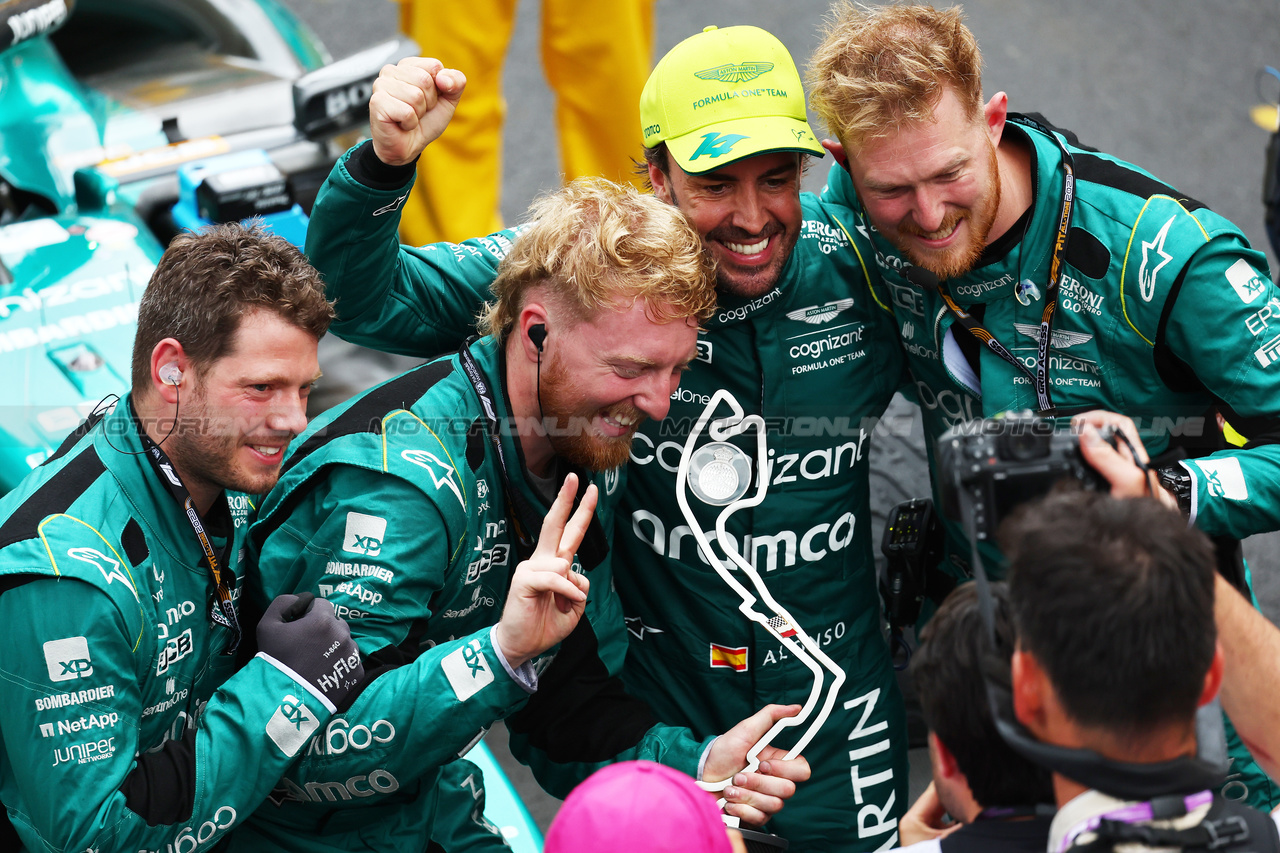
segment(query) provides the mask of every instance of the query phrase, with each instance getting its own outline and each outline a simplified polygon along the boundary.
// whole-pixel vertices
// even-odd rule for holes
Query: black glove
[[[306,592],[299,595],[283,594],[274,599],[257,625],[258,650],[270,656],[307,681],[339,710],[343,710],[345,697],[363,680],[364,672],[357,645],[350,635],[349,625],[337,616],[331,603]]]

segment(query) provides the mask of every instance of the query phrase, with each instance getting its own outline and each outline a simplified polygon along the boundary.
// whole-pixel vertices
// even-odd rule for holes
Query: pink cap
[[[544,853],[667,853],[731,853],[732,849],[714,798],[683,773],[649,761],[631,761],[608,766],[595,773],[569,795],[553,821],[545,840]]]

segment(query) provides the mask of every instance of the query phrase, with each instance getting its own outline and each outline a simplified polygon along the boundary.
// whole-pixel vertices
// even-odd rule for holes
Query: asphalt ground
[[[1229,3],[1162,0],[973,0],[962,5],[984,51],[986,92],[1007,91],[1013,111],[1042,113],[1058,126],[1073,129],[1085,143],[1138,164],[1238,224],[1256,247],[1266,248],[1274,271],[1276,263],[1266,240],[1260,196],[1267,134],[1252,123],[1249,108],[1280,96],[1280,83],[1260,74],[1267,64],[1280,65],[1280,0],[1233,0]],[[538,0],[519,0],[517,23],[505,68],[504,85],[508,104],[502,209],[507,221],[519,221],[532,198],[559,185],[552,96],[543,78],[539,59]],[[779,36],[803,69],[818,38],[818,27],[830,4],[824,0],[656,0],[657,56],[707,25],[754,24]],[[337,59],[391,35],[397,27],[398,4],[384,0],[283,0],[311,26]],[[902,499],[928,494],[920,421],[909,405],[899,399],[891,411],[899,428],[873,443],[873,503],[883,512]],[[1280,615],[1280,533],[1253,537],[1244,544],[1262,608],[1275,621]],[[522,767],[509,772],[545,828],[555,804],[540,794]],[[805,187],[820,190],[830,159],[812,168]],[[505,734],[495,731],[489,741],[499,754]],[[590,14],[595,2],[582,0],[583,15]],[[364,367],[370,377],[389,367]]]

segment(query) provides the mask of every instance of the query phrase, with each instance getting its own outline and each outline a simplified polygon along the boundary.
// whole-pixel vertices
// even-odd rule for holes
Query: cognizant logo
[[[819,358],[826,352],[845,348],[861,342],[865,331],[865,327],[861,327],[837,334],[830,334],[817,339],[794,345],[790,349],[791,358],[807,357],[811,359]]]

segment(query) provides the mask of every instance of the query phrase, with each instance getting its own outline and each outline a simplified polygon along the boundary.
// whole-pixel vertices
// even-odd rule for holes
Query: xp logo
[[[87,639],[83,636],[69,638],[49,641],[43,644],[43,649],[50,680],[54,682],[58,682],[90,677],[94,673],[87,645]]]
[[[266,733],[283,753],[288,756],[293,756],[319,728],[319,722],[299,698],[287,694],[266,725]]]
[[[730,63],[695,72],[695,76],[703,80],[715,80],[728,83],[748,82],[773,69],[775,64],[767,62],[747,62],[745,63]]]
[[[699,339],[696,344],[697,348],[697,355],[695,360],[708,363],[712,363],[713,349],[713,342],[702,339]]]
[[[376,556],[380,554],[385,536],[387,523],[385,519],[352,511],[348,513],[343,544],[343,549],[348,552],[369,556]]]
[[[120,562],[93,548],[78,547],[69,549],[67,555],[93,566],[98,569],[108,585],[116,581],[123,583],[137,599],[136,589],[130,578],[122,571]]]
[[[690,161],[695,160],[704,154],[714,158],[730,153],[736,143],[749,137],[737,134],[725,134],[709,133],[703,135],[702,142],[690,157]]]
[[[1251,304],[1266,291],[1266,283],[1245,259],[1241,258],[1225,271],[1225,276],[1229,283],[1244,304]]]
[[[1248,500],[1249,494],[1246,481],[1238,459],[1231,457],[1213,460],[1198,460],[1192,464],[1198,467],[1205,479],[1208,493],[1212,496],[1237,501]]]
[[[470,642],[444,657],[441,665],[458,700],[465,701],[494,681],[494,676],[478,639]]]

